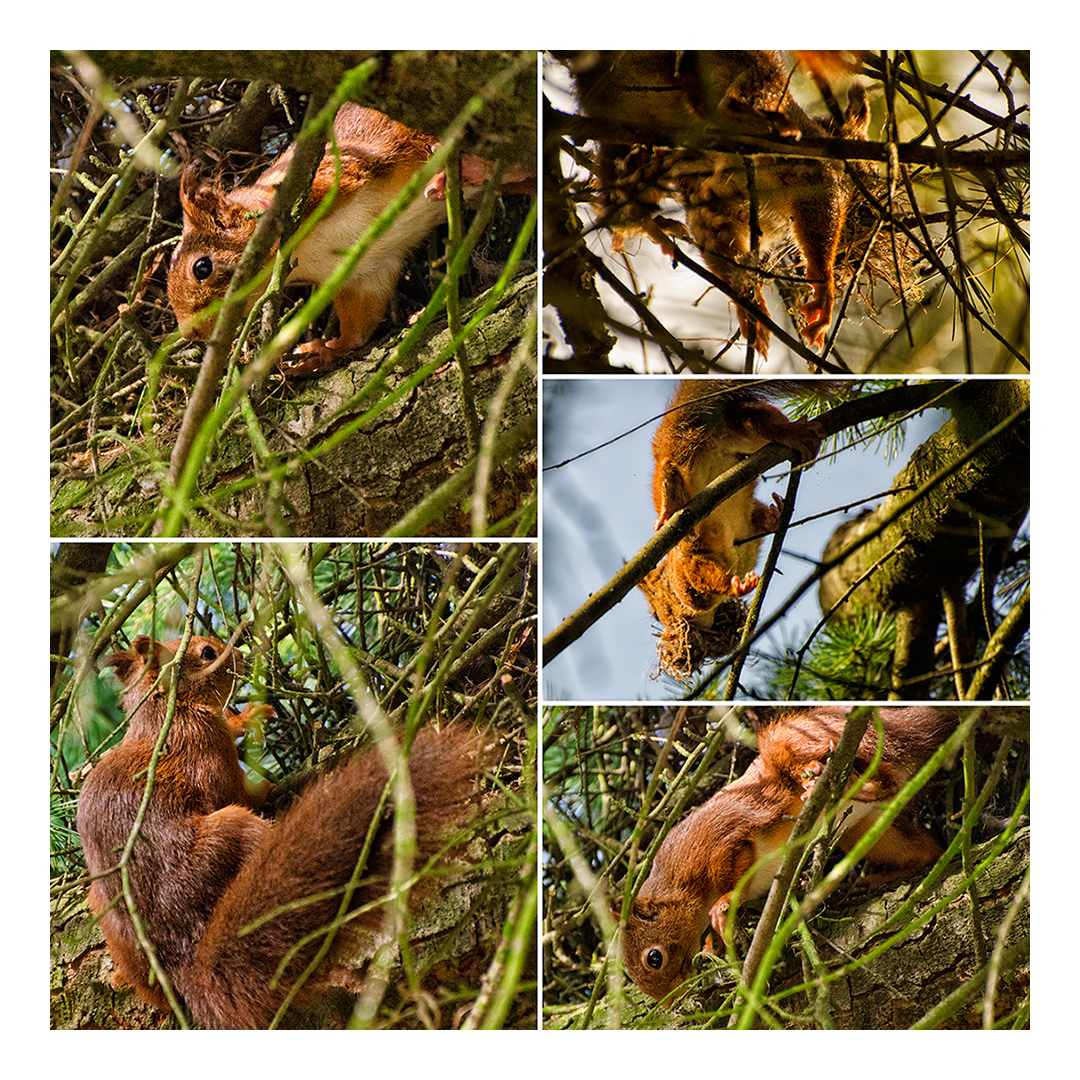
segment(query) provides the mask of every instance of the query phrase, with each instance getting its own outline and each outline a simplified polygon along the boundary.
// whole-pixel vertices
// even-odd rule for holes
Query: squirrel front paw
[[[235,712],[227,711],[225,719],[231,730],[238,736],[245,734],[248,728],[254,725],[261,725],[265,720],[276,718],[278,714],[269,703],[249,703],[241,711]]]
[[[319,339],[299,344],[287,357],[283,358],[279,366],[280,373],[285,377],[306,377],[332,370],[340,361],[345,352],[333,349],[333,342],[325,343]]]
[[[740,580],[737,575],[732,575],[731,580],[731,595],[737,597],[745,595],[756,589],[760,582],[760,578],[755,572],[751,571],[746,574],[744,578]]]
[[[716,935],[718,941],[728,942],[728,930],[727,915],[730,905],[729,894],[726,894],[717,901],[709,911],[711,931]],[[718,951],[714,948],[712,933],[706,937],[706,943],[703,951],[714,954]]]
[[[808,799],[810,794],[813,790],[817,780],[820,776],[824,769],[824,765],[822,761],[814,760],[805,764],[802,774],[798,779],[803,790],[800,800],[804,802]]]
[[[760,516],[760,522],[755,514],[755,525],[762,533],[770,533],[776,530],[780,522],[784,506],[783,497],[778,493],[773,493],[771,505],[766,506],[762,503],[758,509]]]

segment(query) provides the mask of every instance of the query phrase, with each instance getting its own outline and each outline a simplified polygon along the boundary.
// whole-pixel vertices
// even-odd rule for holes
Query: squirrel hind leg
[[[834,269],[840,233],[846,211],[846,200],[841,196],[838,179],[830,183],[824,177],[820,183],[831,193],[829,198],[794,203],[792,217],[792,229],[804,261],[806,281],[812,287],[812,298],[799,309],[805,321],[801,332],[811,344],[820,346],[823,342],[831,321],[834,298]]]
[[[339,291],[334,300],[334,306],[339,322],[339,336],[325,344],[328,349],[335,352],[345,352],[358,348],[370,339],[382,320],[395,288],[400,268],[397,272],[389,274],[378,272],[372,273],[357,281],[351,281]]]
[[[762,311],[769,313],[760,285],[752,275],[740,269],[736,269],[730,261],[723,260],[706,252],[703,256],[707,266],[719,279],[733,288],[740,297],[744,297]],[[735,309],[741,334],[746,341],[762,359],[766,359],[771,337],[769,329],[759,321],[735,299]]]
[[[909,876],[922,867],[935,861],[941,856],[943,849],[934,837],[919,825],[913,816],[905,810],[866,855],[868,866],[853,889],[858,893],[872,891]],[[854,829],[842,836],[839,844],[844,851],[849,850],[869,825],[868,821],[863,828]]]
[[[123,897],[115,896],[110,900],[97,890],[95,881],[90,890],[89,905],[92,913],[99,918],[107,950],[113,965],[111,983],[114,988],[131,987],[144,1003],[163,1012],[170,1011],[170,1005],[159,984],[150,985],[150,966],[127,915]]]
[[[814,294],[811,300],[799,309],[805,321],[801,333],[813,347],[821,347],[824,343],[831,321],[831,314],[833,303],[833,297],[830,289],[820,284],[813,286]]]

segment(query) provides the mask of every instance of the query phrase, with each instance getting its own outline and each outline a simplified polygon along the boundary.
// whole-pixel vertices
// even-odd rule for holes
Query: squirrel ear
[[[661,527],[667,520],[690,501],[692,494],[688,491],[682,474],[670,458],[665,457],[658,462],[655,480],[655,491],[654,496],[659,498],[657,529]]]
[[[660,913],[661,909],[655,902],[648,900],[642,900],[640,897],[633,902],[632,915],[637,919],[646,922],[652,922]]]
[[[217,199],[212,187],[201,183],[198,168],[189,164],[182,172],[180,187],[180,202],[186,219],[197,219],[206,214],[207,210]]]
[[[139,679],[148,661],[148,655],[153,644],[152,639],[144,635],[136,638],[132,643],[131,649],[118,651],[107,656],[99,662],[102,667],[113,667],[117,678],[125,686],[130,686]]]
[[[233,204],[222,190],[211,184],[201,182],[198,167],[189,164],[182,172],[180,188],[180,201],[184,216],[184,234],[190,231],[204,235],[227,231],[242,225],[245,212],[243,208]]]

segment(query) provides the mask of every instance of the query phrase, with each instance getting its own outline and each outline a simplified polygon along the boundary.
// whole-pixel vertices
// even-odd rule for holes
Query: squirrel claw
[[[830,326],[832,309],[832,299],[824,285],[815,285],[813,298],[799,309],[806,322],[800,331],[809,344],[815,347],[823,347]]]
[[[730,903],[728,895],[724,895],[714,904],[709,913],[711,930],[716,936],[719,941],[727,942],[728,938],[727,933],[727,915]],[[704,952],[715,953],[712,934],[707,937]]]
[[[343,354],[334,349],[332,343],[324,343],[320,339],[298,345],[287,358],[283,359],[279,367],[282,377],[306,377],[328,371],[335,367]]]
[[[784,506],[783,497],[778,493],[773,493],[771,505],[765,507],[762,515],[761,532],[768,533],[775,532],[780,522]]]
[[[823,771],[824,767],[821,761],[814,761],[806,762],[800,782],[803,792],[800,797],[800,801],[805,802],[809,797],[815,786],[817,780]]]
[[[751,592],[757,587],[760,582],[760,578],[755,572],[751,571],[741,580],[734,574],[731,579],[732,595],[737,597],[745,595]]]
[[[252,722],[258,720],[272,719],[277,718],[278,715],[272,705],[268,703],[253,703],[246,706],[242,711],[240,715],[244,718],[246,722]]]

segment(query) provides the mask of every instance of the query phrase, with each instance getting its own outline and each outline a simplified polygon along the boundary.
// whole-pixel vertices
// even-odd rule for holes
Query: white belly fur
[[[362,188],[355,196],[331,211],[295,251],[295,265],[287,280],[291,283],[321,283],[327,280],[339,264],[342,254],[360,238],[386,207],[386,199],[366,197]],[[445,220],[445,202],[426,199],[422,194],[400,214],[386,233],[367,251],[350,276],[350,280],[386,278],[396,281],[406,255],[437,225]]]
[[[751,900],[765,895],[769,890],[784,854],[785,845],[781,845],[753,870],[749,881],[742,891],[742,900]],[[885,803],[850,802],[841,808],[840,815],[842,821],[841,836],[850,830],[865,823],[869,825],[880,813]],[[818,827],[822,824],[819,818]]]

